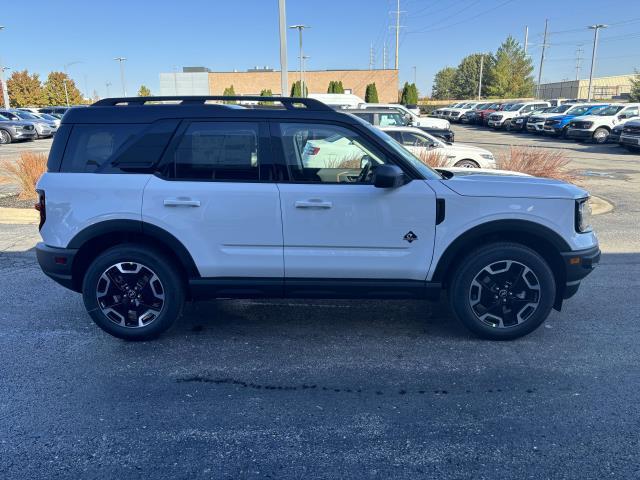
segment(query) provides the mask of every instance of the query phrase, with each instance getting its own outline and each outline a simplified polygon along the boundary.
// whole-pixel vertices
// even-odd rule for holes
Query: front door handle
[[[304,201],[295,201],[295,208],[314,209],[328,209],[332,208],[332,202],[327,201],[323,201],[319,199],[312,199]]]
[[[185,197],[179,197],[177,198],[168,198],[164,200],[164,207],[200,207],[201,204],[200,201]]]

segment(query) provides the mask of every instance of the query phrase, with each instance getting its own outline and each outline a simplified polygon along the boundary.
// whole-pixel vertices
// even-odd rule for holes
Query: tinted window
[[[372,124],[374,123],[374,114],[372,113],[354,113],[354,115],[355,115],[369,123]]]
[[[388,112],[390,113],[382,113],[378,114],[379,116],[379,126],[401,126],[406,125],[402,115],[398,113],[394,113]]]
[[[108,166],[122,145],[136,138],[147,125],[143,124],[100,124],[96,125],[74,125],[64,157],[62,171],[76,173],[94,172],[103,167]]]
[[[281,123],[280,128],[281,147],[290,172],[291,178],[296,181],[323,183],[369,183],[371,179],[371,174],[375,167],[386,162],[384,156],[357,133],[348,129],[334,125],[294,123]]]
[[[241,122],[194,122],[188,127],[175,151],[175,177],[181,179],[244,181],[259,181],[258,158],[258,150],[259,128],[257,123]]]

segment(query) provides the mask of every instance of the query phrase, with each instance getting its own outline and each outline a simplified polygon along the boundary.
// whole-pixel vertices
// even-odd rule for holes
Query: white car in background
[[[435,154],[442,157],[445,161],[444,167],[458,167],[471,168],[496,169],[496,162],[494,156],[490,151],[470,145],[455,143],[457,144],[449,144],[438,139],[419,129],[411,127],[381,127],[382,130],[410,151],[419,158],[422,155],[428,155]]]
[[[369,103],[362,103],[358,105],[358,109],[366,109],[370,108],[377,109],[385,109],[394,110],[402,114],[409,122],[412,126],[416,126],[434,129],[449,130],[450,128],[450,122],[446,120],[432,117],[422,117],[417,115],[410,109],[403,105],[399,104]]]
[[[479,102],[471,102],[463,104],[463,106],[451,109],[448,114],[448,118],[450,122],[460,122],[463,115],[468,112],[474,109],[476,106],[482,104]]]
[[[605,143],[608,139],[609,134],[614,127],[619,124],[630,119],[634,119],[640,116],[640,103],[614,103],[594,114],[577,117],[569,122],[566,137],[578,140],[589,140],[597,144]]]
[[[494,128],[494,129],[505,128],[509,129],[511,125],[511,120],[516,117],[525,115],[541,108],[549,107],[550,106],[549,102],[518,102],[504,109],[504,110],[493,113],[488,117],[488,126]]]
[[[434,116],[438,118],[447,118],[448,114],[451,109],[460,107],[465,104],[463,103],[457,103],[436,109],[432,114],[432,116]]]

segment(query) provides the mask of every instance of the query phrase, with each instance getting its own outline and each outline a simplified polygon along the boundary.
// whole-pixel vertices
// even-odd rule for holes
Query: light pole
[[[310,28],[310,27],[302,24],[298,24],[288,27],[291,29],[297,29],[299,32],[299,61],[300,85],[301,97],[304,97],[303,70],[303,46],[302,33],[305,28]]]
[[[588,88],[588,101],[591,101],[592,97],[592,83],[595,64],[597,49],[597,45],[599,33],[600,29],[609,27],[608,25],[602,24],[596,24],[587,27],[594,30],[594,37],[592,55],[591,65]]]
[[[413,69],[414,85],[417,85],[417,66],[413,66],[412,69]]]
[[[127,60],[125,57],[115,57],[114,60],[119,62],[120,66],[120,72],[122,88],[123,96],[125,97],[127,96],[125,83],[124,64],[123,62]]]
[[[306,73],[306,61],[312,57],[305,55],[302,58],[303,62],[302,67],[303,76],[303,80],[302,84],[305,85],[306,83],[305,77]],[[304,89],[303,92],[303,96],[305,96],[304,93]]]
[[[106,89],[106,98],[108,98],[110,97],[109,88],[112,84],[110,81],[108,81],[105,83]]]
[[[63,84],[65,96],[66,104],[67,107],[71,106],[70,105],[68,93],[67,83],[66,82],[68,75],[67,71],[68,67],[81,63],[83,63],[80,61],[76,61],[65,64],[64,64],[63,68],[65,75],[63,79]]]
[[[10,106],[7,86],[5,80],[4,74],[4,70],[9,68],[3,66],[0,60],[0,81],[2,89],[2,95],[5,108],[10,108]],[[0,25],[0,31],[4,30],[5,27]]]
[[[286,35],[286,9],[285,0],[278,0],[279,10],[279,24],[280,46],[280,57],[281,79],[281,96],[283,97],[287,96],[288,84],[287,48]]]
[[[484,60],[484,56],[485,55],[481,54],[480,59],[479,77],[478,94],[478,100],[481,100],[482,87],[483,67]]]

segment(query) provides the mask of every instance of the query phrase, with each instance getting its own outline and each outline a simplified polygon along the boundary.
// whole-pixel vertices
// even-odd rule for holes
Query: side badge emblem
[[[419,238],[417,236],[414,232],[410,231],[402,238],[405,240],[410,243],[411,243]]]

